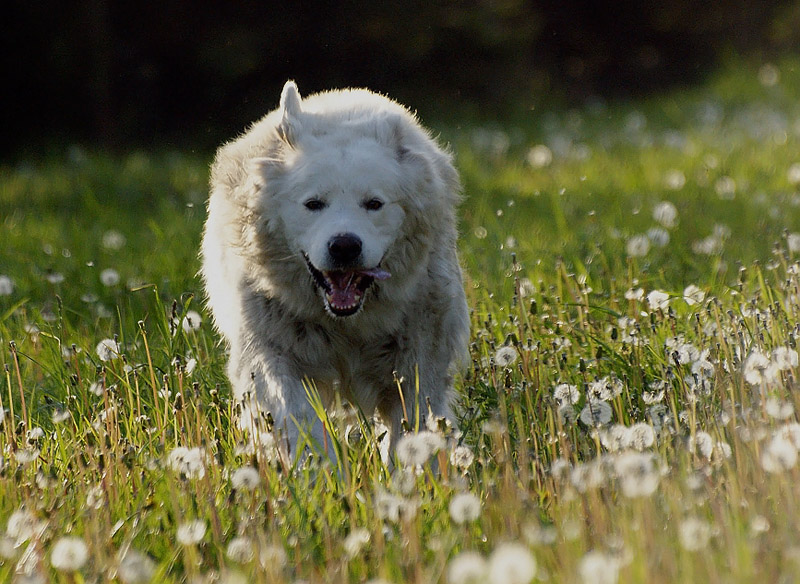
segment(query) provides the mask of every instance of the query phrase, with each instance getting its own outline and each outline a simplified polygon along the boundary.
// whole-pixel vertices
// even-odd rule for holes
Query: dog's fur
[[[286,82],[278,108],[253,125],[244,135],[220,148],[212,168],[210,200],[202,247],[202,274],[215,324],[231,347],[228,371],[235,395],[246,406],[267,410],[293,449],[298,437],[297,423],[309,425],[312,435],[322,444],[323,430],[309,403],[304,384],[311,380],[327,405],[337,392],[368,414],[378,409],[396,439],[405,415],[413,416],[416,398],[421,413],[449,418],[453,368],[466,357],[469,320],[456,248],[455,210],[461,187],[450,158],[401,104],[366,90],[331,91],[301,99],[294,82]],[[258,417],[246,413],[243,425]]]

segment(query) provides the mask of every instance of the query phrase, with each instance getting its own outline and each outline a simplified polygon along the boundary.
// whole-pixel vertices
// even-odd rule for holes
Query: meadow
[[[697,87],[625,103],[591,99],[578,108],[541,107],[493,120],[472,117],[432,124],[453,147],[466,191],[461,210],[461,254],[472,315],[471,366],[458,381],[458,427],[420,427],[401,441],[393,467],[383,463],[379,451],[380,426],[343,406],[325,415],[330,440],[309,456],[286,462],[265,445],[254,448],[238,428],[225,374],[225,351],[204,310],[196,256],[205,209],[208,156],[166,152],[111,156],[74,146],[42,160],[0,165],[0,515],[0,582],[382,583],[527,584],[534,582],[786,582],[800,579],[800,440],[797,337],[800,333],[800,59],[785,59],[772,64],[733,63]],[[334,467],[323,450],[336,449],[339,464]]]

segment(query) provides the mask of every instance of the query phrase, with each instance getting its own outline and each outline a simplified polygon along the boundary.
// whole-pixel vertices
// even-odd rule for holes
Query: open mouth
[[[325,271],[317,269],[311,262],[307,254],[303,252],[303,257],[316,285],[322,290],[326,307],[334,316],[349,316],[358,312],[363,304],[365,292],[375,280],[386,280],[392,275],[378,266],[366,269],[338,270]]]

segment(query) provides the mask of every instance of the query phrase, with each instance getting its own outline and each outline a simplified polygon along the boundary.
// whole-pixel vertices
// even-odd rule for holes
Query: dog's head
[[[454,198],[458,180],[448,159],[403,108],[385,98],[361,90],[323,94],[302,102],[294,82],[288,82],[282,93],[279,123],[276,128],[276,146],[269,156],[256,161],[269,193],[269,222],[272,232],[280,232],[293,256],[304,264],[329,314],[340,317],[356,314],[363,308],[372,289],[402,278],[395,270],[408,270],[402,261],[410,252],[409,246],[425,246],[431,239],[429,221],[435,221],[433,207],[452,206],[452,201],[445,201],[451,191]]]

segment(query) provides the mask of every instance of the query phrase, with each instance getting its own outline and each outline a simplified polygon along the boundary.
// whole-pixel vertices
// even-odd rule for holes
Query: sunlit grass
[[[487,582],[721,582],[790,581],[800,578],[798,448],[797,337],[800,332],[800,100],[800,74],[791,60],[772,71],[739,67],[699,88],[632,104],[590,104],[577,110],[532,113],[529,118],[488,127],[476,124],[441,130],[453,144],[465,184],[461,247],[472,314],[471,366],[459,383],[459,429],[434,424],[400,443],[395,468],[381,462],[379,426],[344,407],[329,413],[327,441],[310,456],[287,460],[267,444],[254,448],[239,428],[224,371],[226,355],[202,308],[196,257],[202,223],[207,160],[188,156],[135,154],[118,159],[71,149],[63,159],[1,168],[0,173],[0,360],[4,367],[0,388],[0,581],[30,582]]]

